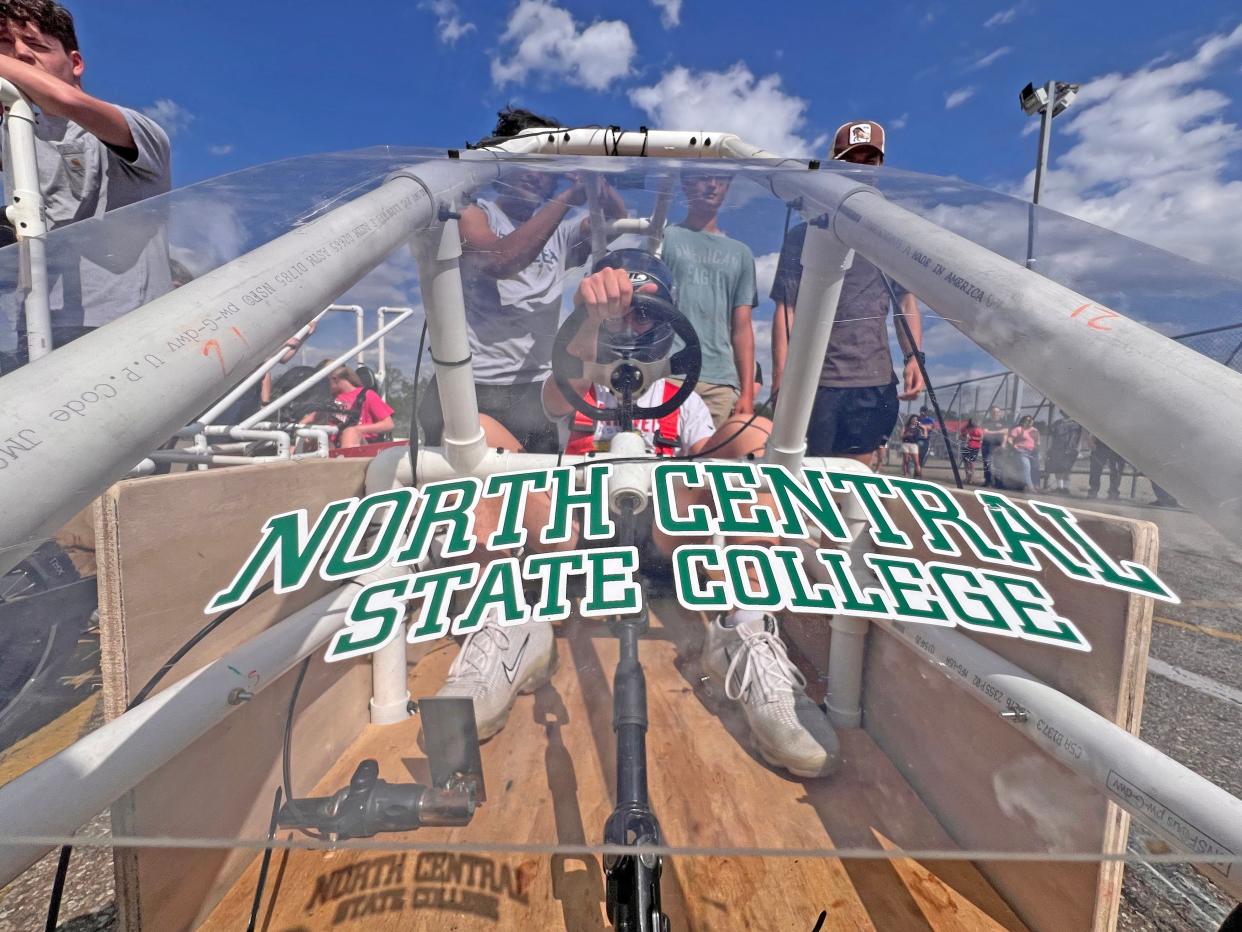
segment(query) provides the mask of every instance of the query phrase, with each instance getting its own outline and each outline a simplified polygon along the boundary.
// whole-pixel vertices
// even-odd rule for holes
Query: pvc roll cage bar
[[[459,261],[462,250],[454,212],[471,192],[503,176],[509,153],[742,159],[780,171],[756,172],[753,178],[810,220],[786,376],[792,384],[811,384],[823,361],[845,272],[856,251],[932,306],[953,325],[1234,541],[1242,543],[1242,506],[1233,475],[1202,456],[1174,461],[1148,438],[1178,434],[1189,449],[1217,449],[1227,462],[1242,462],[1242,434],[1219,434],[1218,425],[1242,420],[1242,376],[1113,311],[1106,334],[1089,328],[1075,309],[1103,306],[889,202],[874,188],[843,173],[776,157],[728,133],[620,129],[550,129],[397,171],[376,189],[3,378],[12,424],[33,432],[39,443],[8,466],[0,491],[0,573],[11,567],[160,443],[244,377],[244,366],[227,374],[168,354],[164,343],[177,322],[232,300],[363,221],[386,218],[375,232],[343,249],[238,321],[261,360],[396,249],[411,242],[418,264],[433,360],[469,359]],[[274,681],[331,637],[358,587],[374,580],[365,576],[318,600],[0,788],[0,883],[12,879],[46,851],[49,839],[67,836],[228,714],[229,665],[261,672],[263,685]],[[1185,840],[1111,787],[1113,771],[1235,852],[1242,851],[1242,801],[953,629],[919,630],[939,650],[963,658],[1002,700],[968,689],[981,702],[1020,706],[1029,714],[1005,720],[1179,850],[1187,850]],[[556,465],[557,457],[488,451],[481,426],[469,362],[435,363],[444,406],[444,444],[420,451],[417,468],[421,481]],[[909,642],[915,634],[893,622],[834,617],[828,708],[835,723],[848,724],[856,713],[866,629],[874,622]],[[794,470],[816,464],[838,470],[863,467],[805,458],[811,394],[786,392],[779,397],[766,459]],[[373,657],[373,721],[395,720],[406,699],[403,635]],[[650,463],[618,462],[611,487],[614,507],[647,501]],[[414,481],[407,451],[391,449],[376,457],[367,475],[367,493]],[[142,377],[128,384],[123,404],[88,397],[99,384],[129,367]],[[84,414],[49,419],[43,402],[48,384],[61,396],[84,399]],[[1035,726],[1043,718],[1088,751],[1079,758],[1070,757]],[[1242,876],[1203,865],[1222,889],[1242,897]],[[930,256],[953,276],[938,274],[911,256]],[[627,456],[625,435],[608,456]],[[632,858],[634,849],[609,847],[611,854]],[[44,804],[49,794],[63,803],[51,813]]]

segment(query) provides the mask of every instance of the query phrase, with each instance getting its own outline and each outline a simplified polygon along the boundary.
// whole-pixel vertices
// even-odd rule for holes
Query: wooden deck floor
[[[668,603],[657,603],[660,615],[641,647],[649,688],[651,799],[668,843],[703,848],[866,848],[954,849],[947,836],[891,763],[862,730],[842,734],[848,763],[837,778],[814,781],[793,780],[767,766],[749,750],[745,724],[734,710],[718,708],[701,684],[695,658],[702,636],[702,621]],[[596,857],[335,850],[275,852],[257,928],[281,932],[327,929],[410,930],[606,930],[603,871]],[[976,930],[1025,928],[973,865],[960,861],[865,860],[799,856],[761,857],[677,856],[665,862],[663,901],[676,929],[813,929],[824,911],[823,929]],[[605,624],[578,622],[558,628],[559,667],[551,685],[518,700],[506,729],[483,746],[489,798],[469,827],[420,830],[417,841],[597,844],[611,805],[614,764],[610,684],[617,650]],[[375,757],[388,781],[428,780],[417,717],[399,725],[368,729],[314,791],[328,793],[344,785],[361,757]],[[246,928],[258,874],[258,858],[203,926],[229,931]],[[443,641],[410,666],[411,695],[433,694],[457,648]],[[295,734],[295,747],[314,736]]]

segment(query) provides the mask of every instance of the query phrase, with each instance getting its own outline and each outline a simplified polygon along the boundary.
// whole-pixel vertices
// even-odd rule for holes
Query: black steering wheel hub
[[[554,339],[552,357],[552,375],[558,388],[571,406],[592,421],[619,421],[623,424],[638,419],[658,420],[678,410],[698,383],[702,361],[701,344],[692,324],[671,302],[652,295],[635,295],[631,312],[641,314],[655,325],[668,324],[683,344],[680,350],[656,360],[644,360],[623,354],[608,362],[585,362],[569,352],[570,343],[588,318],[586,306],[577,306],[560,327]],[[617,394],[625,407],[619,409],[599,408],[573,389],[572,380],[587,379],[596,384],[607,386]],[[669,377],[676,377],[682,381],[676,392],[661,404],[650,406],[633,405],[632,400],[657,381]]]

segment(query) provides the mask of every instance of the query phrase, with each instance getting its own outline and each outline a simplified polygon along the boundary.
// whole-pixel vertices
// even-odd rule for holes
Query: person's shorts
[[[961,450],[961,457],[964,462],[974,462],[978,459],[979,449],[966,447]]]
[[[560,448],[557,426],[546,417],[541,400],[542,382],[508,385],[475,384],[479,412],[492,417],[510,431],[527,453],[558,453]],[[433,446],[442,443],[443,419],[438,382],[434,377],[428,384],[426,393],[419,401],[418,419],[424,430],[424,442]]]
[[[701,380],[695,384],[695,392],[703,400],[711,415],[714,427],[718,430],[732,414],[734,408],[740,397],[740,390],[727,384],[705,382]],[[682,385],[682,380],[670,377],[668,381],[677,386]]]
[[[858,388],[821,387],[817,390],[808,428],[808,455],[814,456],[867,454],[877,449],[892,433],[900,413],[895,380],[887,385]]]
[[[903,455],[919,456],[919,448],[917,444],[912,442],[903,442],[901,446]]]

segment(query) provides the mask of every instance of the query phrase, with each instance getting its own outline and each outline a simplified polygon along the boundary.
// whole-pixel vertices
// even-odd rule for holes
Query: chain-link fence
[[[999,408],[1006,423],[1014,426],[1023,416],[1031,415],[1042,436],[1047,436],[1051,425],[1063,413],[1042,393],[1009,370],[988,375],[932,386],[944,422],[945,432],[937,422],[930,432],[926,461],[947,463],[949,455],[943,436],[947,433],[954,457],[960,459],[960,432],[969,419],[981,422],[993,406]],[[1242,372],[1242,322],[1170,337],[1176,341],[1236,371]],[[924,392],[919,398],[906,402],[889,445],[890,450],[900,450],[900,435],[907,418],[925,408],[934,417],[934,406],[928,393]],[[1141,474],[1130,463],[1125,463],[1120,484],[1131,499],[1139,493]],[[1090,469],[1089,458],[1080,456],[1074,474],[1087,473]],[[1157,499],[1164,499],[1164,494],[1153,489]],[[1109,488],[1110,497],[1116,497],[1114,488]]]

